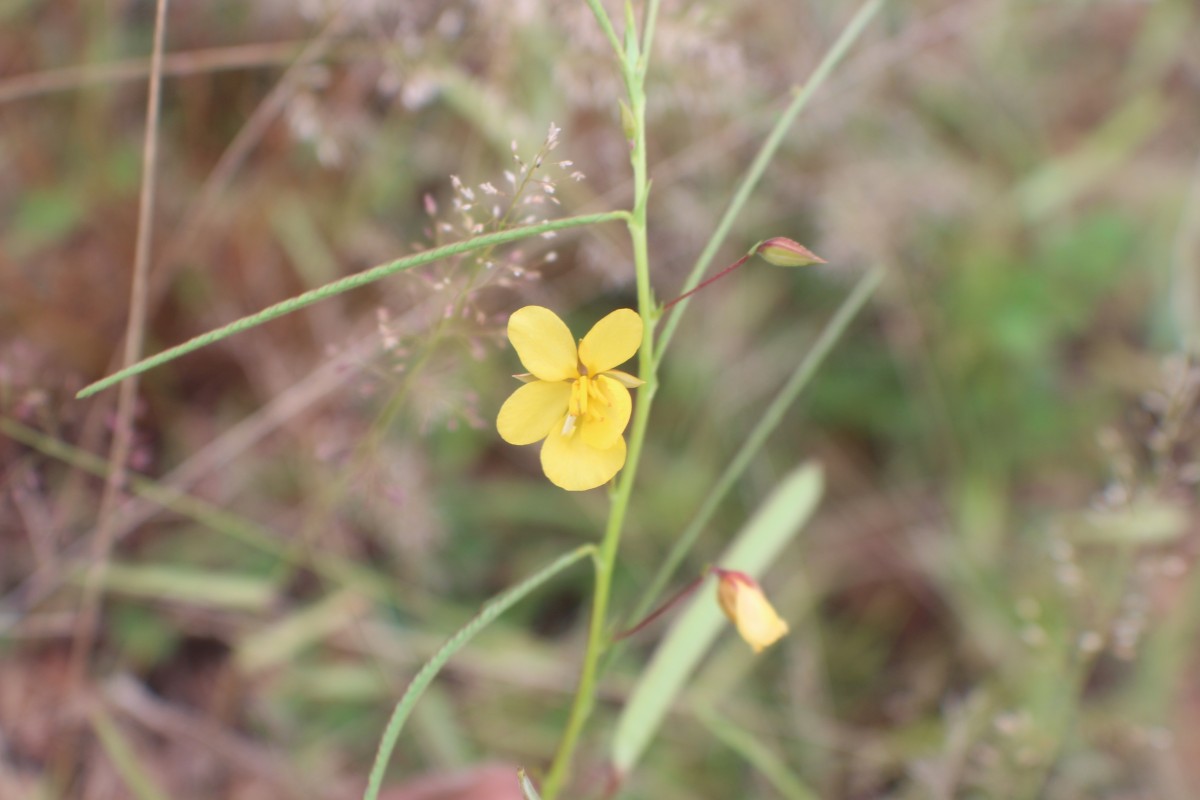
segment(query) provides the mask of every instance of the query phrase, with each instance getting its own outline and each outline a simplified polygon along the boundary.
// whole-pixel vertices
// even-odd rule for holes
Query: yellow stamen
[[[586,404],[583,398],[583,390],[578,380],[572,382],[571,392],[568,409],[569,414],[577,417],[582,416],[586,408]]]
[[[604,406],[611,406],[611,402],[601,389],[600,385],[595,381],[591,381],[588,386],[588,394]]]

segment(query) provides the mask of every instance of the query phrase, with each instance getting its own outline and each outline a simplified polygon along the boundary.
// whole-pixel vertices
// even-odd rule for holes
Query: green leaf
[[[249,575],[240,575],[169,565],[132,565],[113,563],[105,569],[102,586],[105,590],[122,594],[187,604],[248,611],[258,611],[267,608],[276,596],[277,587],[272,579]],[[73,579],[81,583],[85,578],[85,572],[81,570]]]
[[[91,711],[90,719],[92,730],[112,765],[123,781],[131,796],[139,800],[165,800],[169,797],[156,783],[148,771],[142,768],[137,753],[116,724],[102,708],[98,706]]]
[[[308,607],[288,615],[278,622],[247,637],[237,645],[234,660],[239,669],[246,673],[254,673],[292,662],[302,651],[338,631],[347,629],[354,621],[368,610],[370,604],[365,595],[352,588],[347,588],[334,593]]]
[[[546,581],[584,557],[595,553],[595,546],[590,544],[569,552],[521,583],[501,594],[485,605],[479,613],[443,645],[416,675],[397,704],[381,738],[375,761],[371,771],[368,785],[363,800],[376,800],[381,787],[387,765],[405,723],[417,701],[453,655],[498,617]]]
[[[637,684],[618,721],[612,742],[612,759],[618,774],[626,774],[634,767],[662,722],[668,709],[724,626],[725,620],[710,592],[701,591],[662,642]],[[823,491],[822,471],[816,464],[805,464],[787,475],[749,521],[717,563],[724,568],[740,570],[756,578],[775,560],[812,514]]]
[[[783,761],[752,734],[709,709],[698,714],[700,720],[714,737],[736,752],[761,773],[781,795],[789,800],[817,800],[818,795],[795,776]]]
[[[183,355],[323,300],[369,284],[401,271],[406,270],[451,256],[491,246],[517,241],[543,233],[628,218],[628,211],[612,211],[603,213],[564,218],[492,233],[426,251],[374,267],[305,292],[201,335],[138,362],[85,387],[76,394],[77,400],[92,395],[125,379],[176,359]]]

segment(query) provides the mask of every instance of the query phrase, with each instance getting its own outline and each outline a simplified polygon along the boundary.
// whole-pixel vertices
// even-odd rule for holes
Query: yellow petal
[[[563,436],[561,431],[566,419],[564,414],[548,435],[541,451],[541,461],[545,475],[556,485],[569,491],[581,491],[598,487],[611,480],[624,464],[626,453],[626,446],[623,438],[618,438],[611,448],[600,450],[588,446],[578,431],[570,436]]]
[[[628,360],[636,353],[642,341],[643,325],[641,318],[634,310],[625,308],[616,310],[597,322],[584,338],[579,346],[579,359],[587,369],[589,375],[596,375],[616,367]]]
[[[577,377],[577,351],[571,332],[563,321],[551,310],[538,306],[526,306],[513,313],[508,321],[508,336],[526,369],[542,381],[560,381]]]
[[[750,587],[742,585],[738,587],[736,599],[736,624],[739,633],[757,654],[786,634],[789,629],[787,623],[779,617],[758,586]]]
[[[630,419],[632,404],[629,391],[617,381],[602,374],[595,379],[598,388],[610,405],[605,406],[593,400],[588,415],[580,426],[579,434],[590,447],[601,450],[609,449],[620,438]]]
[[[736,625],[737,621],[737,599],[739,583],[737,573],[721,570],[716,570],[718,576],[717,591],[718,605],[729,620]]]
[[[530,444],[545,438],[551,429],[562,424],[563,416],[570,398],[571,383],[563,381],[556,382],[536,381],[520,386],[503,404],[497,417],[497,429],[502,438],[510,444],[521,445]]]

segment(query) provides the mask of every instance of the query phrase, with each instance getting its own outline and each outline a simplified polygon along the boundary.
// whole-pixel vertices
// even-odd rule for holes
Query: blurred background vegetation
[[[704,568],[785,471],[810,458],[824,465],[828,490],[818,515],[764,581],[794,632],[761,658],[724,636],[626,789],[628,797],[1045,798],[1193,798],[1200,794],[1200,684],[1195,349],[1200,337],[1200,11],[1192,0],[907,0],[890,2],[790,134],[717,264],[770,235],[793,236],[830,262],[805,272],[749,266],[696,296],[666,364],[614,587],[617,613],[627,613],[722,468],[863,270],[881,263],[888,276],[703,537],[680,581]],[[69,668],[82,579],[97,531],[117,393],[76,402],[74,392],[117,367],[128,313],[154,3],[0,3],[0,797],[355,798],[391,706],[416,667],[487,598],[600,531],[606,493],[565,494],[541,478],[534,449],[504,446],[492,423],[519,366],[502,333],[508,313],[529,302],[559,309],[580,335],[601,314],[634,301],[632,265],[618,225],[573,232],[407,273],[240,335],[142,376],[127,501],[118,506],[99,629],[81,680]],[[493,226],[493,204],[507,210],[523,167],[532,174],[508,222],[625,206],[630,178],[610,53],[583,1],[173,3],[169,11],[146,338],[151,353],[331,279]],[[857,6],[845,2],[665,2],[650,76],[651,254],[658,297],[674,297],[762,137]],[[589,577],[577,569],[523,603],[458,656],[420,705],[393,764],[391,798],[513,797],[511,765],[544,768],[562,727],[583,649]],[[574,798],[602,795],[610,722],[663,627],[642,634],[608,673],[578,766]],[[562,128],[557,148],[533,168],[552,122]]]

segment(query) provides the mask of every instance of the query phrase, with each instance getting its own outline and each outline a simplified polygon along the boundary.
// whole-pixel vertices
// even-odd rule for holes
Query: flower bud
[[[758,243],[753,252],[761,257],[772,265],[786,267],[794,267],[825,263],[825,260],[817,256],[805,247],[792,239],[781,237],[775,237]]]
[[[714,569],[718,577],[717,594],[718,603],[725,614],[735,625],[739,634],[756,653],[771,645],[788,632],[788,624],[780,618],[763,593],[761,587],[754,579],[742,572]]]

